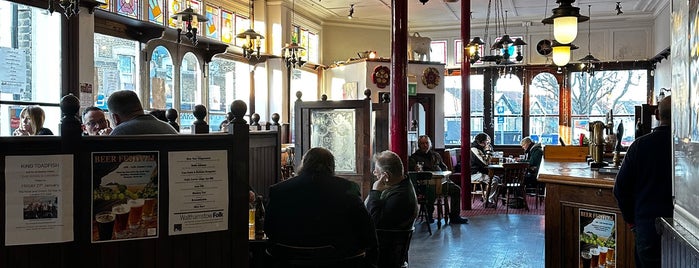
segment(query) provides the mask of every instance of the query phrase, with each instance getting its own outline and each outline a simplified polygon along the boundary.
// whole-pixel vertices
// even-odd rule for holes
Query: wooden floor
[[[409,267],[413,268],[464,267],[501,267],[505,268],[528,267],[544,267],[544,215],[495,214],[469,217],[469,224],[445,225],[438,231],[436,224],[432,224],[432,236],[427,232],[426,224],[419,221],[415,224],[416,229],[411,242],[409,253]]]

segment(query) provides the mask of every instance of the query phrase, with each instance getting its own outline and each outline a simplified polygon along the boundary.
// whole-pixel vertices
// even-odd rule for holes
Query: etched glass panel
[[[311,124],[310,147],[323,147],[332,151],[335,157],[336,171],[339,172],[357,173],[356,160],[356,130],[355,132],[356,119],[355,110],[351,109],[335,109],[333,110],[312,110],[310,118]]]

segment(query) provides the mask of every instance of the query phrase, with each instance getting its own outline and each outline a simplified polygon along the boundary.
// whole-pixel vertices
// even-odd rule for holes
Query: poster
[[[175,235],[227,230],[228,226],[228,206],[229,202],[228,185],[228,162],[226,150],[213,150],[211,151],[191,151],[169,152],[168,156],[169,178],[169,219],[168,234]]]
[[[159,155],[158,151],[146,151],[144,152],[93,152],[91,156],[92,176],[92,222],[91,237],[93,243],[122,240],[150,238],[158,237],[158,211],[159,175],[158,171]]]
[[[18,245],[52,243],[73,241],[73,183],[74,175],[72,155],[34,155],[30,156],[5,156],[5,185],[6,189],[5,228],[5,245]]]
[[[586,268],[591,267],[597,267],[604,265],[607,267],[615,267],[616,253],[616,213],[602,212],[583,209],[579,209],[579,219],[580,233],[579,237],[580,253],[580,267]]]

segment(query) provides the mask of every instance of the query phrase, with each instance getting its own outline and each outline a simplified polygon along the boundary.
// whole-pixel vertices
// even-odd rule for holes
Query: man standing
[[[635,255],[636,267],[661,267],[661,239],[655,228],[655,220],[659,217],[673,217],[672,177],[673,178],[671,135],[671,97],[669,96],[661,100],[655,115],[660,123],[652,132],[636,139],[629,148],[617,175],[614,190],[614,194],[624,219],[634,234],[635,240]]]
[[[110,126],[109,122],[106,118],[103,110],[95,106],[87,107],[83,113],[83,122],[82,126],[83,132],[90,136],[99,135],[109,135],[112,130]]]
[[[429,136],[423,135],[418,138],[418,150],[413,153],[409,158],[409,170],[414,171],[444,171],[448,170],[439,153],[433,150],[431,140]],[[460,217],[460,194],[461,188],[450,180],[448,180],[442,184],[442,189],[446,190],[452,201],[451,203],[450,220],[451,223],[460,224],[467,223],[468,219]],[[434,205],[435,197],[427,198],[427,213],[429,217],[428,222],[432,223],[434,221],[431,217],[434,210]],[[416,169],[420,166],[421,170]]]
[[[114,92],[110,95],[107,102],[109,111],[116,126],[109,135],[132,135],[155,134],[178,134],[176,130],[166,122],[161,121],[153,116],[144,113],[141,103],[136,93],[130,90],[123,90]]]

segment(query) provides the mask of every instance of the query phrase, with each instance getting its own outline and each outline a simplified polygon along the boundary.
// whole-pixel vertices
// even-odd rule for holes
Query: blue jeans
[[[635,226],[631,229],[634,234],[635,242],[635,257],[636,267],[641,268],[650,268],[661,267],[661,237],[656,230],[655,224],[655,220],[650,220],[644,221],[637,222]]]

